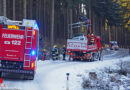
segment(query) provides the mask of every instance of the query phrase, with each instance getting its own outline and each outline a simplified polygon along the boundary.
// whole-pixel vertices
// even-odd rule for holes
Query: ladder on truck
[[[25,40],[25,48],[24,61],[24,67],[30,67],[31,59],[31,55],[32,43],[33,33],[33,29],[29,30],[27,28],[29,27],[26,27],[25,32],[25,37],[26,35]],[[27,35],[30,33],[31,33],[31,35]],[[29,45],[29,46],[28,47],[28,45]]]
[[[19,21],[11,20],[4,16],[0,16],[0,24],[11,25],[22,25],[22,21]]]

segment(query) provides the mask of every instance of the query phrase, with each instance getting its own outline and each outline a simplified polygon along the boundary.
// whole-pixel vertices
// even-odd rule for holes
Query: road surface
[[[15,78],[14,79],[14,75],[6,74],[8,75],[3,75],[4,81],[5,88],[6,87],[13,88],[12,90],[43,90],[60,90],[62,88],[62,90],[66,90],[66,83],[62,83],[65,82],[66,82],[66,73],[68,72],[74,74],[76,72],[80,73],[85,70],[80,70],[80,67],[84,66],[85,67],[87,66],[88,71],[90,67],[91,70],[92,69],[95,67],[91,68],[91,65],[97,65],[96,63],[100,64],[103,63],[98,61],[94,62],[70,62],[58,60],[58,61],[47,60],[43,62],[44,61],[39,60],[37,63],[37,69],[36,73],[35,78],[34,80],[23,80],[18,77],[22,77],[20,78],[24,77],[21,75],[15,76]],[[128,56],[128,50],[125,49],[121,49],[117,51],[109,50],[108,49],[104,51],[104,61],[111,60],[118,60],[124,57]],[[73,88],[70,90],[74,90],[74,86]],[[59,83],[60,85],[61,87],[59,87]],[[74,73],[72,73],[73,71]]]

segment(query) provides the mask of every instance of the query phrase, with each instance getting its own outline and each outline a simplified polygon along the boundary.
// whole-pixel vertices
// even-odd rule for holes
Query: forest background
[[[37,20],[39,26],[40,32],[40,38],[39,36],[40,41],[40,45],[43,49],[44,46],[45,48],[54,44],[61,46],[66,43],[67,38],[69,38],[72,32],[72,31],[68,29],[68,25],[79,21],[79,17],[81,14],[85,16],[90,19],[91,19],[93,33],[97,35],[101,36],[102,40],[103,43],[107,44],[111,41],[117,41],[120,47],[127,48],[130,46],[130,0],[0,0],[0,16],[5,16],[10,19],[14,20],[18,20],[23,21],[21,20],[25,18],[29,19],[33,19]]]

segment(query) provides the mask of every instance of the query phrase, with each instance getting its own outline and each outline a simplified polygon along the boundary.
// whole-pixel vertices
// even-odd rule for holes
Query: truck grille
[[[15,61],[9,61],[5,60],[7,61],[3,60],[5,61],[1,60],[1,67],[7,69],[18,69],[22,70],[23,68],[23,62]]]
[[[84,53],[80,52],[74,52],[74,56],[80,56],[81,57],[85,55]]]

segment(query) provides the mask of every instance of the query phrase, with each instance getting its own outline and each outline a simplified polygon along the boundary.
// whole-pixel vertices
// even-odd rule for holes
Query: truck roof
[[[4,16],[0,16],[0,24],[9,25],[13,25],[26,26],[33,27],[35,29],[39,30],[38,25],[36,21],[37,20],[24,19],[22,21],[18,21],[9,19],[8,18]]]

